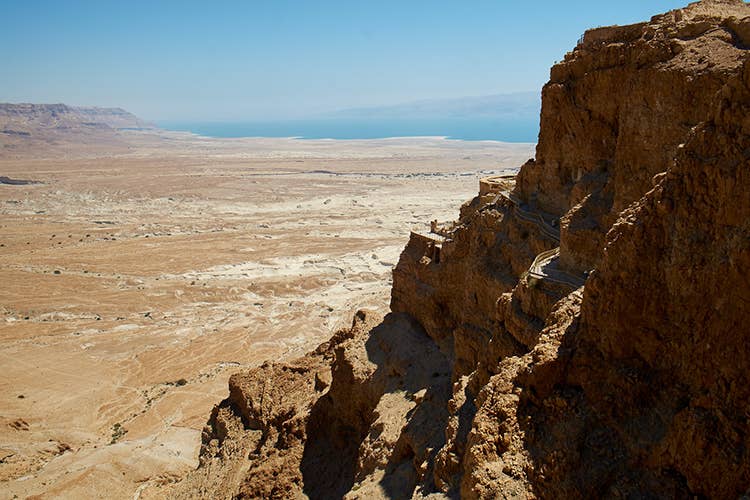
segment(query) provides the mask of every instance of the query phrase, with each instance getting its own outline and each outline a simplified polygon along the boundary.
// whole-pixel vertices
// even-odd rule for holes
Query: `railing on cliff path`
[[[556,228],[545,221],[539,214],[523,209],[521,200],[516,197],[510,190],[503,190],[498,192],[498,196],[502,196],[508,200],[513,204],[515,214],[521,219],[535,224],[546,236],[558,242],[560,241],[560,237],[559,228]]]
[[[545,269],[553,260],[558,258],[560,253],[560,247],[555,248],[541,253],[536,257],[527,271],[527,275],[537,279],[544,280],[570,286],[576,289],[584,285],[586,281],[584,277],[574,275],[565,271],[557,269]]]
[[[513,176],[495,176],[485,178],[480,180],[480,195],[496,193],[493,204],[498,202],[501,197],[506,199],[512,204],[515,215],[521,220],[535,224],[544,235],[560,243],[560,232],[559,227],[555,227],[550,224],[539,214],[523,208],[523,203],[513,192]],[[552,282],[578,288],[585,283],[585,277],[579,276],[557,269],[551,268],[547,269],[554,259],[560,258],[560,246],[537,255],[526,274],[533,278]]]
[[[535,224],[546,236],[559,243],[560,239],[560,233],[559,228],[552,226],[539,214],[522,208],[523,202],[512,192],[513,176],[496,176],[480,179],[480,195],[497,194],[492,204],[496,204],[502,196],[512,204],[514,213],[522,220]],[[549,266],[560,254],[560,247],[558,246],[536,256],[528,270],[524,274],[533,278],[570,286],[577,289],[585,283],[585,277],[575,275]],[[436,233],[433,226],[430,232],[411,231],[411,236],[421,241],[431,258],[439,262],[442,245],[448,239],[444,236]]]
[[[527,274],[532,277],[539,279],[544,279],[546,276],[542,268],[546,265],[553,259],[559,256],[560,247],[556,247],[556,248],[543,252],[537,255],[527,271]]]

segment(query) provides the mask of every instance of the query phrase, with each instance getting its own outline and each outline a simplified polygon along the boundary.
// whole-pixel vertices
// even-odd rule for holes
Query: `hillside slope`
[[[516,179],[485,179],[478,197],[465,204],[456,223],[424,234],[413,233],[394,273],[391,313],[382,320],[360,312],[351,330],[340,332],[316,351],[290,364],[270,364],[230,380],[230,397],[215,409],[204,431],[200,467],[169,493],[178,497],[231,498],[592,498],[738,498],[750,486],[750,387],[747,313],[750,302],[750,73],[750,6],[736,0],[704,0],[635,25],[591,30],[552,72],[542,95],[542,125],[536,157],[524,165]]]

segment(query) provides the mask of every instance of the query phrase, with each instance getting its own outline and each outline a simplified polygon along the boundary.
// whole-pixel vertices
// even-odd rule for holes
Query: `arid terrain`
[[[0,144],[13,145],[0,150],[0,447],[0,499],[40,495],[44,498],[133,498],[149,496],[156,485],[175,481],[196,466],[201,431],[214,405],[227,395],[227,377],[267,360],[288,360],[310,350],[342,325],[348,325],[357,307],[387,313],[392,270],[413,228],[428,229],[430,219],[451,220],[462,203],[475,193],[480,176],[513,172],[533,154],[533,145],[453,141],[435,138],[352,141],[273,139],[206,139],[187,134],[104,130],[110,139],[89,144],[68,129],[49,142],[35,137],[28,148],[19,134],[0,134]]]
[[[632,25],[590,28],[551,70],[542,97],[538,145],[467,142],[430,138],[366,141],[218,140],[152,130],[121,109],[41,107],[30,121],[22,108],[1,105],[0,230],[1,307],[0,466],[3,497],[226,499],[389,499],[748,498],[750,492],[750,331],[748,323],[750,252],[750,6],[742,0],[701,0]],[[79,139],[96,129],[97,141]]]

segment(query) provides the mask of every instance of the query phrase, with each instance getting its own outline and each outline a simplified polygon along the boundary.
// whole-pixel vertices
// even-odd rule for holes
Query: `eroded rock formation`
[[[750,375],[750,332],[746,316],[750,308],[750,91],[750,9],[740,0],[703,1],[637,25],[591,30],[555,68],[543,92],[542,123],[536,158],[522,167],[514,189],[487,189],[463,207],[458,221],[439,235],[413,235],[394,272],[391,314],[382,320],[362,312],[351,327],[303,359],[287,364],[267,365],[229,381],[231,397],[216,408],[204,433],[200,467],[177,488],[183,496],[226,497],[394,498],[451,497],[477,498],[688,497],[738,498],[750,487]]]

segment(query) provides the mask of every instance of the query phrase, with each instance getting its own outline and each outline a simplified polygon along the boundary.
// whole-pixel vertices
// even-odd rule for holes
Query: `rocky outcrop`
[[[390,314],[383,321],[361,312],[352,327],[303,359],[287,365],[267,365],[230,381],[231,396],[215,410],[205,434],[200,468],[179,486],[185,496],[351,498],[488,498],[691,497],[738,498],[750,486],[750,388],[747,313],[750,302],[750,61],[750,9],[740,0],[704,0],[637,25],[591,30],[555,68],[543,92],[542,125],[536,158],[523,166],[513,189],[484,182],[479,196],[463,206],[458,220],[449,228],[413,234],[395,270]]]
[[[203,433],[200,467],[170,495],[180,498],[208,497],[213,498],[292,498],[306,495],[312,498],[340,498],[351,491],[350,496],[366,498],[393,496],[419,488],[432,490],[434,455],[442,443],[447,412],[446,405],[451,393],[450,366],[445,356],[426,336],[423,329],[405,314],[390,314],[384,318],[361,310],[355,317],[351,329],[341,331],[308,355],[290,363],[266,364],[248,373],[230,378],[230,397],[215,408]]]

